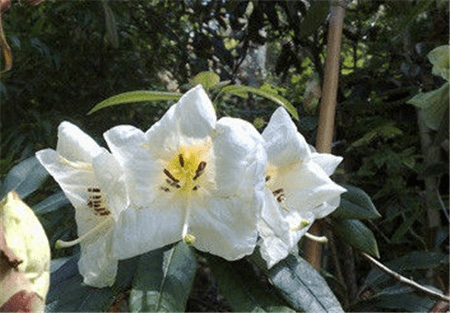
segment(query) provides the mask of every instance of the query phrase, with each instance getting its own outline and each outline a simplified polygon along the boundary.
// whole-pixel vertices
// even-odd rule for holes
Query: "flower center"
[[[285,201],[285,192],[283,187],[282,184],[278,178],[278,173],[276,168],[272,166],[269,165],[267,169],[265,179],[267,188],[269,188],[272,192],[277,201],[281,204]]]
[[[205,160],[209,151],[209,147],[193,145],[195,146],[181,147],[179,150],[163,169],[164,180],[160,190],[167,192],[176,191],[181,195],[189,195],[201,188],[201,184],[205,181],[204,176],[206,170],[209,164]]]

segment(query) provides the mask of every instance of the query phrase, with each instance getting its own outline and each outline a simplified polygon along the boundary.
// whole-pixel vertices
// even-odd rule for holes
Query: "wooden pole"
[[[321,102],[318,132],[316,143],[316,148],[318,152],[327,153],[331,153],[333,135],[334,131],[335,109],[338,84],[342,33],[345,10],[344,4],[332,1],[331,13],[329,25],[329,31],[327,41],[327,54],[322,97]],[[309,240],[305,242],[304,250],[306,259],[315,269],[320,269],[322,248],[321,243]],[[321,233],[320,223],[316,223],[310,228],[309,232],[320,237]]]

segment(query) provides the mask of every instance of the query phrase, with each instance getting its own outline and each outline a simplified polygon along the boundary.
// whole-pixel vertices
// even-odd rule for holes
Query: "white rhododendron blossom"
[[[252,253],[258,236],[257,225],[264,199],[264,174],[266,167],[266,157],[261,136],[251,124],[239,119],[225,117],[217,121],[213,105],[200,84],[188,92],[166,112],[164,116],[145,133],[135,127],[122,125],[117,126],[106,132],[104,136],[111,150],[124,169],[126,182],[132,207],[121,214],[114,242],[115,255],[120,259],[127,258],[182,240],[200,250],[217,255],[229,260],[235,260]]]
[[[299,240],[307,231],[315,219],[323,218],[338,207],[340,200],[340,194],[347,190],[334,183],[329,177],[343,158],[329,154],[312,152],[304,138],[297,130],[293,122],[284,108],[279,108],[273,114],[268,125],[262,134],[265,141],[265,147],[267,154],[268,164],[265,176],[265,203],[262,213],[262,217],[258,223],[260,238],[261,255],[266,261],[269,268],[284,258],[291,252],[295,251]]]
[[[75,217],[77,224],[79,238],[71,242],[58,241],[57,245],[65,247],[80,243],[81,247],[81,255],[78,264],[79,270],[84,279],[84,283],[96,287],[113,286],[117,270],[118,260],[112,254],[112,235],[120,212],[127,208],[128,202],[123,174],[120,165],[106,149],[102,148],[91,138],[74,125],[68,122],[62,122],[58,129],[58,141],[56,151],[52,149],[47,149],[37,152],[36,156],[41,163],[59,184],[70,201],[75,208]]]

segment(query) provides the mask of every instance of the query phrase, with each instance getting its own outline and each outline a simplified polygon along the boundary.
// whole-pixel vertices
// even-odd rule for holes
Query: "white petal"
[[[319,206],[314,209],[314,213],[317,219],[322,218],[326,216],[331,213],[339,206],[341,197],[340,196],[336,196],[332,198],[323,203]],[[344,188],[344,192],[346,191]]]
[[[129,200],[125,182],[124,174],[122,168],[115,158],[106,149],[102,149],[102,151],[98,156],[94,158],[93,163],[94,171],[100,187],[104,195],[108,198],[107,201],[109,205],[109,209],[116,220],[117,220],[121,211],[126,209],[129,204]]]
[[[265,141],[265,146],[268,156],[269,163],[275,166],[279,166],[288,164],[310,158],[311,153],[307,143],[303,136],[299,134],[293,122],[284,108],[280,107],[275,111],[270,120],[262,135]]]
[[[164,246],[182,239],[183,215],[184,210],[179,202],[171,202],[167,199],[160,199],[161,203],[152,203],[150,207],[138,209],[132,207],[122,212],[118,221],[114,235],[113,246],[114,256],[120,259],[126,259]]]
[[[257,238],[257,231],[256,224],[260,214],[258,210],[262,203],[260,197],[255,197],[254,202],[243,201],[237,197],[232,197],[225,199],[220,199],[211,197],[200,202],[194,201],[191,203],[189,225],[188,233],[194,235],[196,239],[194,246],[199,250],[211,253],[222,257],[228,260],[236,260],[252,253],[255,247]]]
[[[101,152],[101,148],[92,138],[82,131],[76,126],[66,121],[60,124],[58,128],[58,136],[57,151],[64,157],[72,161],[79,161],[87,163],[91,163],[94,156]]]
[[[111,250],[111,229],[109,229],[100,237],[89,238],[81,242],[81,256],[78,265],[80,273],[84,279],[84,283],[88,284],[88,285],[100,288],[114,285],[117,270],[118,262],[112,255]]]
[[[281,178],[285,193],[286,198],[285,202],[288,209],[292,208],[294,210],[304,214],[311,211],[315,208],[346,191],[345,189],[334,183],[322,169],[318,165],[311,161],[300,163],[285,174]]]
[[[167,151],[169,154],[158,154],[158,158],[167,158],[171,153],[175,152],[180,144],[190,144],[195,141],[202,140],[210,136],[215,128],[216,118],[215,112],[211,102],[201,85],[199,85],[185,93],[177,104],[173,105],[160,120],[151,127],[146,133],[147,140],[151,144],[151,148],[154,153]]]
[[[121,165],[124,170],[127,189],[131,201],[135,203],[139,206],[145,206],[152,200],[153,190],[159,181],[163,170],[162,165],[158,163],[150,149],[144,133],[135,127],[129,126],[117,126],[108,131],[104,135],[105,139],[114,155]]]
[[[312,155],[312,160],[322,168],[328,176],[332,175],[339,164],[342,162],[343,158],[339,156],[335,156],[331,154],[325,153],[319,153],[313,152]]]
[[[252,194],[254,189],[262,190],[265,183],[264,176],[267,163],[267,159],[266,154],[262,145],[262,138],[253,126],[249,123],[239,119],[227,118],[223,118],[218,121],[215,135],[213,141],[213,150],[215,157],[215,162],[214,167],[216,174],[216,182],[219,193],[223,195],[232,194],[238,194],[243,195],[248,194]]]
[[[266,188],[264,192],[265,194],[265,203],[262,212],[261,218],[258,222],[258,228],[259,234],[262,239],[260,246],[261,255],[267,263],[268,268],[270,268],[279,261],[285,258],[289,254],[291,240],[289,232],[289,223],[283,216],[281,213],[280,208],[271,191]]]

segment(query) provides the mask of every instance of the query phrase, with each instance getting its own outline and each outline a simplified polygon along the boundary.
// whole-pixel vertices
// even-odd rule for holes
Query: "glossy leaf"
[[[34,156],[21,162],[12,168],[11,170],[7,175],[3,183],[0,193],[0,198],[3,198],[10,190],[15,190],[21,199],[25,198],[39,187],[49,175],[45,169]]]
[[[270,100],[283,107],[297,120],[300,120],[296,109],[288,100],[281,96],[272,92],[270,92],[264,89],[260,89],[248,86],[234,85],[223,87],[221,92],[225,93],[229,93],[238,96],[242,97],[242,93],[252,93]]]
[[[196,271],[196,259],[194,254],[190,248],[183,242],[179,242],[171,247],[158,249],[150,252],[142,256],[132,286],[129,303],[131,311],[152,311],[159,312],[163,311],[168,312],[185,311],[186,303],[192,287]]]
[[[206,89],[208,89],[215,86],[220,82],[220,78],[216,73],[212,72],[200,72],[192,79],[191,84],[194,85],[200,84]]]
[[[229,305],[237,312],[296,312],[284,304],[282,299],[278,297],[275,293],[271,293],[264,289],[261,283],[255,275],[250,263],[245,261],[229,262],[221,258],[207,254],[208,264],[218,282],[220,293],[224,295]]]
[[[336,220],[331,223],[334,232],[346,242],[355,248],[361,251],[369,254],[378,258],[379,258],[378,246],[376,240],[372,231],[359,220],[351,219],[345,220]]]
[[[347,191],[341,195],[341,201],[339,206],[331,215],[332,217],[342,219],[372,219],[381,217],[370,198],[363,190],[354,186],[347,185],[341,184]]]
[[[119,262],[119,266],[115,284],[111,287],[101,288],[101,289],[88,286],[82,283],[83,277],[79,274],[77,264],[79,256],[70,257],[63,265],[60,264],[66,260],[62,260],[56,259],[51,262],[50,290],[47,296],[46,309],[47,312],[77,312],[81,311],[88,312],[94,312],[105,311],[109,309],[116,296],[129,288],[133,277],[136,271],[137,266],[140,256],[125,260]]]
[[[169,92],[143,91],[133,91],[120,94],[109,98],[99,103],[92,108],[87,114],[91,114],[101,109],[112,106],[126,103],[141,102],[161,101],[170,100],[177,100],[183,95],[179,93]]]
[[[429,60],[433,65],[432,72],[435,75],[440,76],[448,81],[449,81],[449,71],[450,66],[449,51],[449,45],[443,45],[432,50],[427,56]]]
[[[270,279],[275,287],[280,293],[286,302],[295,310],[309,312],[343,312],[341,305],[327,284],[325,280],[308,262],[301,258],[290,255],[268,270],[265,262],[261,257],[258,251],[251,256],[252,261],[258,265]]]
[[[44,200],[37,204],[33,207],[33,211],[37,214],[43,214],[51,212],[57,210],[62,207],[68,205],[70,205],[70,201],[68,199],[65,195],[64,192],[60,191],[60,192],[54,194],[48,197]]]

